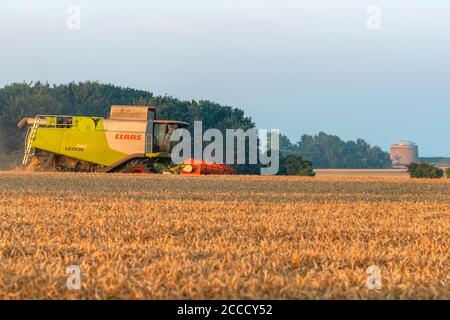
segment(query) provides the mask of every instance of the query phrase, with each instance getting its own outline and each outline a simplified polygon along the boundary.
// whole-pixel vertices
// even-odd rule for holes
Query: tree
[[[292,154],[281,157],[279,175],[287,175],[308,176],[315,176],[311,162],[303,160],[302,157]]]
[[[361,138],[354,141],[344,141],[337,136],[321,132],[316,136],[307,135],[303,135],[297,146],[295,153],[308,160],[313,162],[315,168],[389,168],[391,165],[389,154],[383,151],[377,146],[373,147]]]
[[[407,166],[407,168],[411,178],[442,178],[444,174],[443,170],[427,163],[423,162],[418,164],[417,163],[413,163]]]
[[[293,144],[287,136],[281,133],[280,132],[279,139],[279,148],[281,153],[284,154],[295,154],[297,150],[295,144]]]

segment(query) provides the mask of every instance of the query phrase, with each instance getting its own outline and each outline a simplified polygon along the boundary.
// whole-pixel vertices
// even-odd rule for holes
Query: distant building
[[[419,158],[418,147],[415,143],[408,141],[399,141],[391,144],[390,156],[392,163],[392,168],[404,168],[408,165],[412,163],[419,163]]]

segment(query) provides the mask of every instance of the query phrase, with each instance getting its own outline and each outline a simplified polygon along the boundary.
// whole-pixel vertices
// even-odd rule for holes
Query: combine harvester
[[[25,151],[22,165],[27,165],[31,158],[30,170],[78,172],[111,172],[134,173],[170,173],[193,174],[235,174],[234,169],[222,164],[214,164],[188,159],[181,165],[174,165],[171,160],[172,145],[171,136],[176,129],[189,127],[186,122],[167,120],[156,120],[156,108],[145,106],[112,106],[109,118],[85,116],[38,115],[33,118],[25,118],[18,123],[18,128],[23,129],[28,126],[25,142]]]

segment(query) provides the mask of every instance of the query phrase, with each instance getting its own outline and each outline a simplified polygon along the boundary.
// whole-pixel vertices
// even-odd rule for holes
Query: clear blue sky
[[[422,156],[450,156],[450,2],[442,0],[340,0],[188,0],[128,1],[80,0],[2,0],[0,15],[0,86],[17,81],[47,81],[51,83],[92,80],[143,89],[184,99],[207,99],[244,109],[260,128],[278,128],[295,141],[304,133],[314,134],[320,131],[337,134],[345,139],[362,138],[387,150],[391,142],[401,139],[417,142]],[[72,32],[66,28],[67,8],[71,3],[81,8],[81,30]],[[366,9],[373,4],[381,8],[381,30],[373,31],[366,27]]]

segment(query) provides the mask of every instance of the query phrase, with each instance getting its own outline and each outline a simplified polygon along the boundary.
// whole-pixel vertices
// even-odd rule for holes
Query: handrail
[[[73,123],[73,117],[75,116],[63,115],[36,115],[35,119],[46,119],[45,123],[41,123],[38,127],[63,128],[75,128],[79,126]],[[71,120],[67,123],[58,123],[58,119],[69,119]],[[54,123],[50,123],[47,119],[48,118],[54,118]]]

